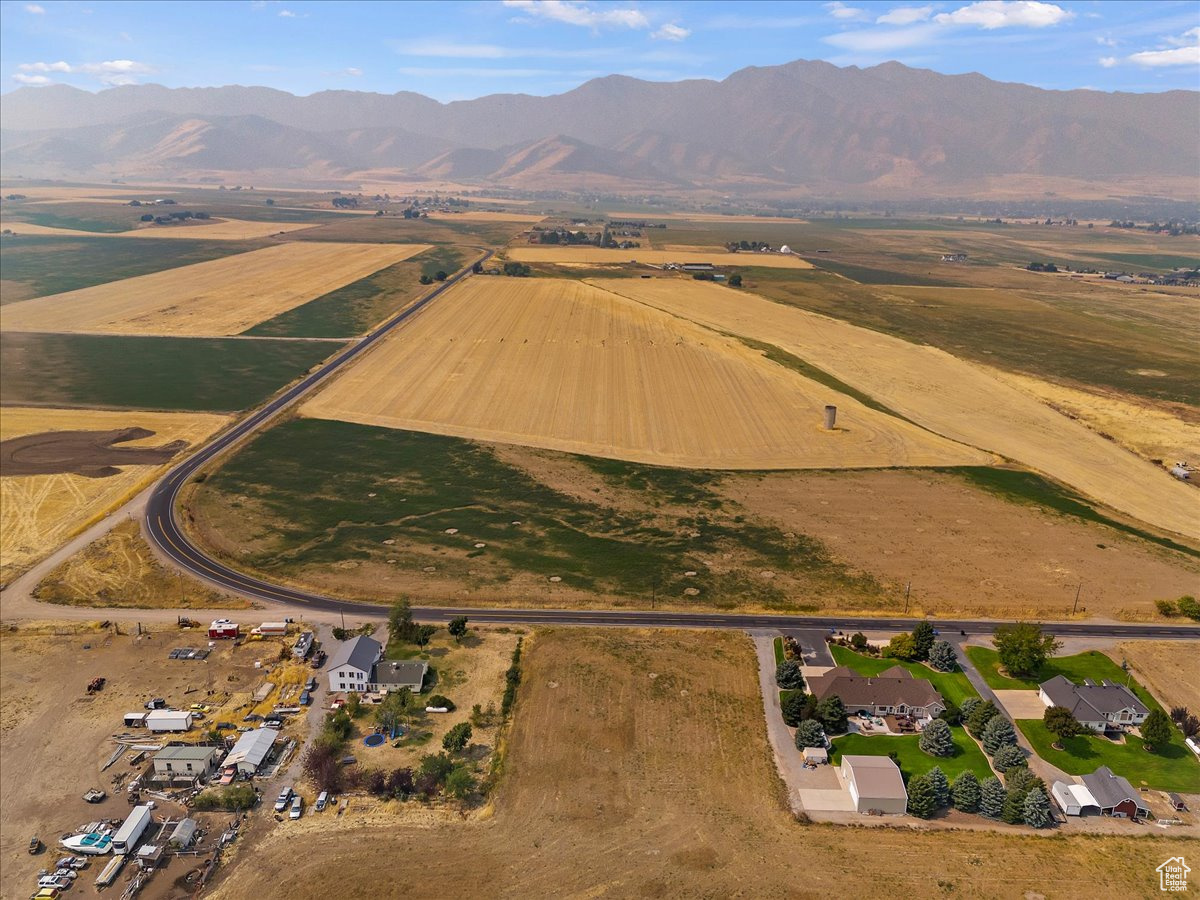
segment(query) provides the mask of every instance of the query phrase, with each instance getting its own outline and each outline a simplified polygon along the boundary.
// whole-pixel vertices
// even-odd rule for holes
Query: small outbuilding
[[[168,781],[188,779],[206,778],[215,771],[221,751],[214,747],[196,746],[171,746],[157,752],[153,758],[154,779]]]
[[[1101,814],[1121,818],[1150,817],[1151,810],[1128,780],[1115,774],[1107,766],[1101,766],[1092,774],[1082,776],[1083,784],[1095,799]]]
[[[802,750],[803,759],[806,763],[821,764],[827,764],[829,761],[827,748],[807,747]]]
[[[1098,803],[1085,786],[1079,784],[1057,781],[1051,786],[1051,795],[1066,816],[1079,816],[1089,813],[1099,813],[1100,809]]]
[[[895,762],[885,756],[847,755],[842,757],[839,773],[859,813],[872,813],[897,815],[904,814],[907,809],[907,793],[901,773]]]
[[[1168,792],[1167,797],[1173,809],[1177,811],[1187,811],[1188,808],[1184,800],[1181,795],[1175,792]]]
[[[236,766],[239,772],[246,775],[254,775],[272,749],[279,736],[278,729],[264,727],[243,733],[225,760],[226,766]]]
[[[169,844],[176,850],[185,850],[194,842],[198,827],[197,820],[190,818],[184,818],[176,825],[169,838]]]

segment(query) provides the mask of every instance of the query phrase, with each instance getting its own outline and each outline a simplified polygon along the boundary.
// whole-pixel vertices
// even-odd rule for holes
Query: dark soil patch
[[[141,428],[129,428],[105,431],[61,431],[22,436],[0,442],[0,466],[5,476],[26,476],[71,473],[94,478],[108,477],[120,473],[120,466],[139,465],[159,465],[167,462],[188,445],[186,441],[178,440],[156,447],[120,447],[116,445],[153,436],[154,432]]]

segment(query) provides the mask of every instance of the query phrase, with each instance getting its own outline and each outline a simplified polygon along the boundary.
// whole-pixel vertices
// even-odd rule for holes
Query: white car
[[[282,812],[288,808],[288,804],[292,800],[293,792],[292,787],[288,786],[281,791],[277,799],[274,809],[277,812]]]
[[[301,819],[303,807],[303,801],[301,795],[296,795],[292,801],[289,816],[290,820],[296,820]]]

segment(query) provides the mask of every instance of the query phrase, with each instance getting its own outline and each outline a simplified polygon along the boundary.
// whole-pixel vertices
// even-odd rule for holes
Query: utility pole
[[[1077,588],[1074,604],[1072,610],[1072,615],[1074,615],[1077,610],[1082,586],[1082,582],[1080,582]]]
[[[909,607],[911,587],[911,581],[909,581],[906,586],[905,601],[904,614],[908,614]]]

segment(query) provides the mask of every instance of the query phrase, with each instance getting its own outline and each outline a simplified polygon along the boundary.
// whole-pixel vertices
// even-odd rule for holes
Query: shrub
[[[882,656],[906,660],[913,660],[917,658],[918,649],[911,633],[902,633],[893,636],[886,647],[882,651]]]
[[[454,753],[461,752],[466,748],[472,735],[472,729],[470,723],[462,722],[453,726],[443,738],[443,747],[446,751]]]
[[[425,705],[430,707],[439,708],[444,708],[451,712],[456,711],[456,705],[446,696],[438,694],[434,694],[429,697]]]
[[[1173,617],[1178,615],[1179,611],[1175,603],[1169,600],[1161,599],[1155,602],[1158,613],[1166,617]]]
[[[804,687],[804,680],[801,670],[800,663],[795,660],[785,660],[778,664],[775,675],[776,683],[780,688],[789,689],[798,689]]]
[[[435,784],[440,787],[444,780],[455,767],[454,760],[445,752],[436,754],[428,754],[422,757],[419,772],[421,776],[431,777],[435,780]]]
[[[996,770],[1003,773],[1015,767],[1028,766],[1028,761],[1024,754],[1016,744],[1001,746],[995,754],[992,763]]]
[[[199,794],[193,801],[193,808],[200,810],[211,810],[240,811],[253,807],[258,799],[255,789],[249,784],[239,784],[220,789],[208,789]]]
[[[396,768],[387,778],[387,793],[399,799],[406,799],[415,792],[415,783],[413,771],[409,768]]]
[[[510,667],[505,674],[506,685],[501,704],[501,715],[507,718],[515,702],[517,689],[521,679],[521,670],[520,666],[521,652],[523,638],[519,638],[512,655]]]
[[[825,734],[820,722],[814,719],[802,721],[797,728],[795,736],[795,742],[797,749],[812,747],[817,748],[825,746]]]
[[[859,652],[863,651],[867,646],[868,642],[866,637],[861,631],[853,634],[850,639],[850,644],[853,649]]]
[[[1193,595],[1185,595],[1178,600],[1179,613],[1194,620],[1200,621],[1200,604]]]
[[[979,810],[981,795],[981,787],[977,776],[969,770],[960,774],[955,780],[951,789],[951,795],[955,807],[964,812],[975,812]]]
[[[919,740],[919,746],[921,750],[930,755],[940,757],[947,757],[953,755],[956,749],[950,727],[946,722],[940,719],[935,719],[925,726],[921,733]]]
[[[473,774],[465,767],[457,767],[448,774],[445,780],[445,790],[451,796],[459,800],[464,800],[474,791],[476,784]]]

